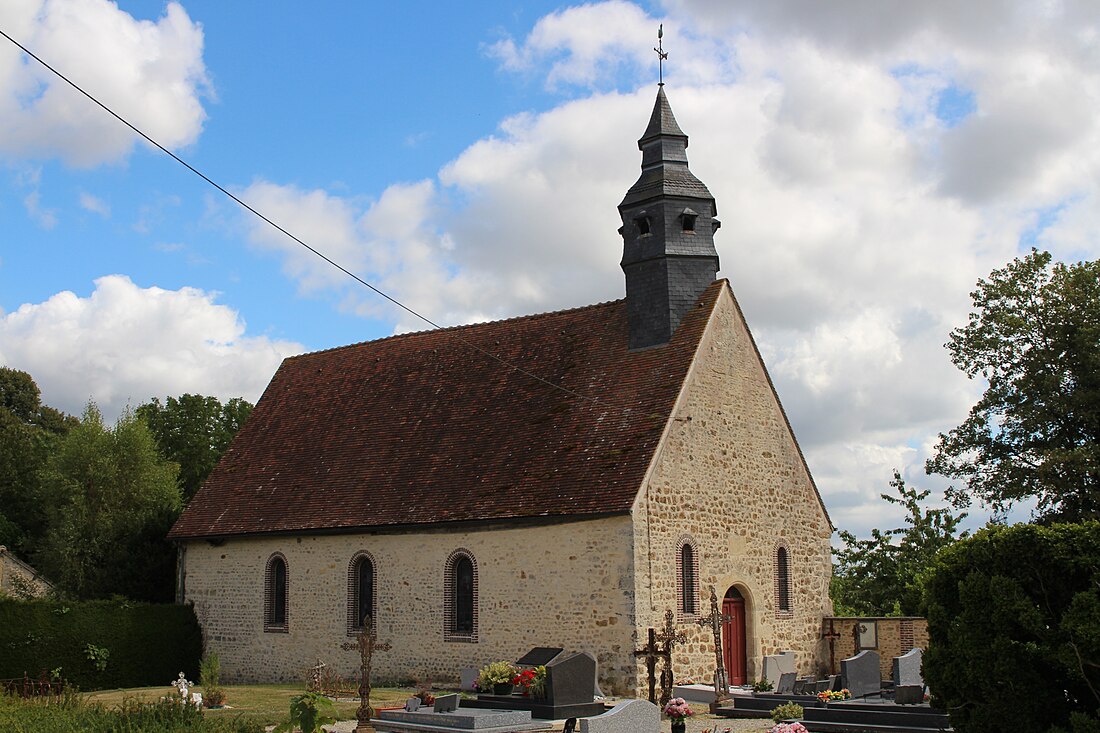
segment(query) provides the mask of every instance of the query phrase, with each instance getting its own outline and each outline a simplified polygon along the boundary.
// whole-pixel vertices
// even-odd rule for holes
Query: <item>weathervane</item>
[[[658,55],[659,59],[659,86],[663,86],[663,63],[668,57],[668,53],[663,51],[662,39],[663,37],[663,24],[660,23],[658,33],[658,46],[653,49]]]

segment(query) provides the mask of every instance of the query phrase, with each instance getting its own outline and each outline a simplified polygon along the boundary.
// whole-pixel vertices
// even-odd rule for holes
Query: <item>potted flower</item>
[[[518,671],[512,681],[513,686],[522,688],[522,693],[524,697],[543,698],[545,694],[546,668],[542,665]]]
[[[663,711],[665,715],[671,719],[672,723],[671,727],[672,733],[684,733],[686,726],[686,718],[692,716],[693,712],[684,698],[672,698],[665,706]]]
[[[774,725],[769,731],[769,733],[809,733],[809,731],[799,722],[788,723],[782,722]]]
[[[513,687],[513,680],[516,676],[518,670],[508,661],[497,661],[482,667],[479,671],[478,684],[480,690],[491,690],[494,695],[510,695]]]

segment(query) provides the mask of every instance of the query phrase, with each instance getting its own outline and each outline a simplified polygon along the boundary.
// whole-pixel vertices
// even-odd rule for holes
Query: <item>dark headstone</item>
[[[901,705],[911,705],[923,703],[924,689],[924,685],[903,685],[895,687],[895,703]]]
[[[566,720],[563,729],[563,733],[574,733],[576,728],[577,718],[570,718]]]
[[[564,650],[561,648],[545,647],[535,647],[528,652],[516,661],[516,665],[523,666],[543,666],[548,664],[559,655]]]
[[[779,681],[774,690],[775,693],[788,694],[793,693],[793,690],[796,678],[796,673],[792,671],[793,672],[785,672],[780,675]]]
[[[584,703],[592,703],[595,686],[596,664],[592,656],[582,653],[576,653],[565,656],[558,656],[547,664],[546,695],[548,703],[557,706]]]
[[[809,676],[796,679],[792,692],[794,694],[812,694],[814,685],[814,677]]]
[[[827,691],[830,689],[831,681],[827,679],[817,681],[814,685],[813,692],[815,694]]]
[[[433,711],[437,713],[442,712],[453,712],[457,710],[459,703],[459,694],[450,694],[436,697],[434,702]]]
[[[855,656],[841,661],[841,668],[843,680],[843,686],[849,690],[854,698],[880,693],[881,687],[880,655],[872,650],[864,650]]]
[[[896,686],[924,685],[922,674],[922,663],[923,653],[921,649],[915,648],[902,655],[893,658],[892,663],[893,681]]]
[[[832,691],[839,691],[843,689],[843,683],[841,675],[829,675],[828,679],[829,683],[827,690]]]

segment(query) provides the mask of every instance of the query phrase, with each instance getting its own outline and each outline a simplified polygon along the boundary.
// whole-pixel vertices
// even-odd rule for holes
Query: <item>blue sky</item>
[[[669,99],[690,141],[691,168],[714,191],[723,227],[717,238],[723,276],[731,279],[837,526],[860,532],[889,523],[878,497],[897,467],[914,485],[944,488],[921,470],[939,432],[959,424],[981,390],[954,369],[942,348],[950,329],[964,323],[974,282],[1033,244],[1069,261],[1100,256],[1100,63],[1094,7],[1087,1],[947,3],[673,0],[663,2],[279,3],[193,1],[11,0],[0,5],[0,26],[210,176],[361,276],[441,323],[453,324],[570,307],[623,296],[616,205],[639,171],[636,140],[644,128],[656,89],[655,29],[664,23]],[[81,99],[0,39],[0,363],[31,372],[47,403],[75,413],[92,398],[110,415],[151,398],[190,392],[257,399],[282,357],[425,327],[303,252]]]

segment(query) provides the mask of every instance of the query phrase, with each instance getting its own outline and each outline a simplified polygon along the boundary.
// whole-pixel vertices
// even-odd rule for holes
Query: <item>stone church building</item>
[[[822,618],[829,615],[831,522],[728,281],[718,279],[716,201],[687,166],[686,143],[662,87],[641,140],[642,172],[620,205],[626,299],[557,312],[381,339],[285,359],[229,450],[169,534],[179,544],[179,598],[194,605],[209,647],[219,653],[226,680],[291,681],[319,658],[349,677],[357,667],[357,654],[339,648],[369,615],[380,640],[393,645],[374,659],[375,680],[457,679],[460,668],[516,658],[535,645],[593,653],[604,691],[645,695],[645,668],[633,654],[670,608],[689,641],[676,652],[676,680],[712,681],[715,653],[710,630],[694,623],[708,612],[711,586],[732,619],[724,624],[723,654],[732,684],[760,678],[762,655],[792,649],[803,674],[823,667]]]

